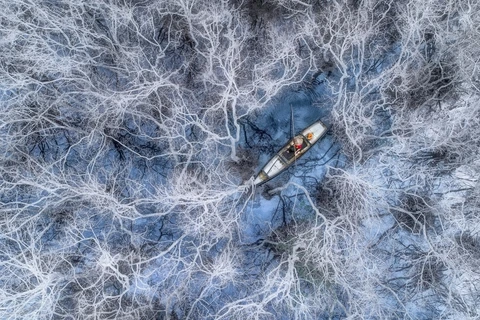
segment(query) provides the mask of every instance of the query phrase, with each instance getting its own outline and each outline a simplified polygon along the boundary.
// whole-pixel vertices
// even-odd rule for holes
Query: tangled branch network
[[[0,273],[0,319],[477,319],[479,315],[480,209],[480,74],[480,9],[478,1],[363,0],[359,1],[301,0],[103,0],[99,1],[41,0],[0,0]],[[297,126],[310,124],[320,114],[330,133],[290,170],[265,185],[253,189],[251,177],[288,138],[290,104],[296,113]]]

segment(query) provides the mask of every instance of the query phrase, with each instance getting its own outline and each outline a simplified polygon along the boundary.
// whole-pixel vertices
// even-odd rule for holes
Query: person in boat
[[[294,138],[294,147],[296,151],[301,150],[303,145],[303,138],[300,136],[298,136]]]
[[[288,153],[295,152],[301,150],[303,146],[303,138],[300,136],[296,136],[293,141],[293,145],[287,150]],[[307,139],[310,140],[313,138],[313,133],[311,132],[310,131],[307,135]]]
[[[298,136],[293,139],[293,143],[289,148],[287,151],[289,153],[295,152],[301,150],[301,149],[303,146],[303,138],[300,136]]]

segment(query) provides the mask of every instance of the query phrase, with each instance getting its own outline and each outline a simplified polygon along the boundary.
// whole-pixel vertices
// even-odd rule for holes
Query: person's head
[[[310,140],[313,138],[313,133],[311,132],[310,131],[307,135],[307,139]]]
[[[303,139],[300,137],[298,136],[294,138],[294,144],[297,145],[301,145],[303,143]]]

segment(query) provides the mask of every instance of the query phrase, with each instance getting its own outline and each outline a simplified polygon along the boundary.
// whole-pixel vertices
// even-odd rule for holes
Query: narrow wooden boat
[[[254,185],[260,185],[272,179],[285,170],[308,151],[311,147],[325,135],[327,131],[327,127],[320,121],[316,121],[286,143],[267,163],[255,177],[254,181]]]

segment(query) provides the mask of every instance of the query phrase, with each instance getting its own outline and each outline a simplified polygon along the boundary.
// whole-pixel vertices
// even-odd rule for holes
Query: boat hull
[[[297,135],[294,137],[301,137],[303,141],[301,148],[297,151],[294,146],[294,138],[287,142],[267,163],[255,177],[254,181],[254,185],[260,185],[274,178],[289,167],[309,150],[317,142],[327,133],[327,127],[320,121],[316,121]]]

